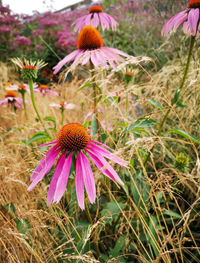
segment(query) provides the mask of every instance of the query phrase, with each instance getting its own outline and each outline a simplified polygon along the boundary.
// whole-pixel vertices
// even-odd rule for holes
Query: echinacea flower
[[[58,108],[62,110],[67,109],[73,109],[75,106],[75,104],[70,103],[68,104],[66,102],[59,104],[53,103],[49,104],[49,106]]]
[[[5,98],[2,100],[0,100],[0,106],[2,106],[4,104],[8,104],[8,106],[9,106],[13,105],[16,109],[18,108],[23,109],[23,102],[21,98],[17,97],[17,95],[14,91],[10,90],[9,89],[5,95]],[[27,100],[26,103],[28,103]]]
[[[79,31],[84,27],[88,25],[90,25],[96,28],[100,24],[103,30],[107,29],[112,28],[112,30],[115,30],[117,26],[117,23],[113,17],[104,12],[103,13],[103,8],[99,6],[93,6],[89,8],[89,14],[88,14],[77,19],[74,23],[75,25],[74,30],[75,32]]]
[[[44,95],[48,96],[53,95],[58,96],[59,95],[58,92],[53,91],[50,89],[49,89],[47,85],[41,85],[33,90],[36,92],[39,91],[40,92]]]
[[[91,203],[94,203],[96,198],[96,191],[95,182],[90,164],[85,154],[87,153],[90,158],[101,172],[115,182],[123,185],[123,182],[105,158],[113,161],[123,166],[127,166],[127,162],[111,153],[112,151],[109,147],[97,141],[91,140],[91,139],[86,129],[81,125],[77,123],[71,123],[64,126],[59,132],[57,136],[57,140],[40,146],[49,145],[54,145],[46,154],[35,169],[31,177],[32,184],[28,187],[28,191],[30,191],[36,186],[51,169],[58,156],[59,156],[55,170],[51,180],[48,192],[47,201],[48,207],[53,202],[58,203],[64,194],[67,185],[72,159],[72,154],[76,157],[75,180],[75,184],[78,203],[82,210],[85,208],[84,203],[84,185],[89,199]]]
[[[68,55],[57,64],[54,68],[54,74],[58,73],[63,66],[73,61],[74,59],[74,61],[71,66],[71,68],[75,67],[79,64],[86,65],[89,61],[93,64],[95,68],[99,66],[101,66],[104,68],[108,69],[110,64],[114,69],[119,62],[124,62],[124,59],[120,56],[129,57],[129,55],[117,49],[103,46],[103,41],[100,34],[97,29],[91,26],[85,26],[81,31],[78,37],[77,44],[77,50],[74,51]]]
[[[28,84],[22,84],[16,85],[18,84],[14,84],[9,86],[8,87],[7,85],[6,90],[10,90],[17,91],[21,93],[21,92],[25,92],[27,91],[30,95],[30,89]],[[34,90],[39,86],[37,84],[33,84],[33,91],[35,92],[39,92]]]
[[[189,0],[188,6],[185,10],[179,13],[174,16],[169,20],[166,22],[162,29],[162,34],[167,37],[170,31],[176,31],[180,24],[181,25],[183,22],[183,30],[185,34],[195,36],[200,30],[199,24],[200,0],[191,0],[190,2]]]
[[[11,61],[20,68],[21,72],[21,77],[29,80],[36,79],[37,77],[38,70],[46,66],[48,64],[41,60],[35,60],[37,61],[28,60],[24,58],[23,60],[19,58],[12,58]]]

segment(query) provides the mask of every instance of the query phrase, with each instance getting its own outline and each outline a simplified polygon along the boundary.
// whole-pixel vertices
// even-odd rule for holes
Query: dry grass
[[[123,129],[117,124],[124,122],[131,125],[138,117],[137,107],[139,104],[143,115],[159,120],[163,117],[160,109],[154,108],[149,104],[148,99],[158,100],[166,110],[180,81],[183,66],[175,61],[150,77],[148,73],[144,73],[144,79],[151,79],[141,84],[133,84],[129,85],[130,103],[129,119],[125,118],[125,89],[124,84],[117,73],[111,74],[105,79],[101,74],[99,84],[105,97],[116,91],[120,96],[119,104],[100,103],[99,108],[104,107],[104,113],[100,115],[100,119],[110,124],[115,130],[116,141],[114,141],[112,132],[106,131],[108,137],[105,143],[114,145],[121,156],[127,160],[136,159],[135,167],[125,171],[120,171],[122,178],[128,177],[129,185],[132,185],[139,196],[141,205],[137,204],[130,190],[127,195],[122,191],[101,180],[99,172],[93,168],[97,184],[97,207],[100,207],[101,195],[107,195],[119,208],[119,219],[120,225],[117,230],[108,231],[105,219],[113,217],[108,213],[103,217],[99,211],[93,227],[100,235],[99,243],[101,252],[113,246],[120,236],[125,236],[125,242],[122,254],[110,257],[107,262],[121,262],[121,256],[129,256],[133,262],[199,262],[200,255],[199,242],[194,235],[194,222],[199,222],[199,184],[200,180],[199,175],[200,168],[199,155],[199,147],[192,142],[180,137],[171,136],[166,134],[160,138],[156,138],[156,129],[150,128],[150,136],[143,136],[137,139],[130,133],[127,139],[128,143],[124,143]],[[77,248],[77,242],[74,238],[74,232],[79,236],[80,232],[76,233],[76,222],[85,218],[85,214],[78,209],[76,201],[73,197],[73,185],[63,198],[72,209],[69,214],[66,210],[66,204],[63,200],[57,205],[51,205],[48,209],[45,204],[48,187],[48,179],[44,180],[31,192],[27,192],[31,173],[44,153],[23,143],[32,137],[35,130],[40,130],[41,126],[36,120],[31,104],[28,104],[29,121],[25,121],[24,111],[17,111],[16,116],[11,110],[4,106],[0,108],[1,134],[0,143],[0,263],[20,262],[97,262],[92,251],[83,252],[87,242],[90,237],[92,230],[82,231],[80,238],[84,241],[81,248]],[[61,115],[58,109],[50,108],[49,104],[53,102],[61,103],[65,101],[76,105],[76,109],[65,112],[65,123],[72,122],[84,123],[86,114],[92,111],[92,91],[89,86],[79,92],[78,90],[84,81],[75,79],[71,82],[58,84],[51,88],[59,92],[60,97],[45,97],[36,93],[36,103],[42,116],[53,116],[57,124],[57,130],[61,129]],[[167,123],[167,127],[172,128],[176,127],[192,134],[198,138],[200,109],[199,108],[200,95],[199,84],[200,79],[196,69],[198,65],[192,65],[187,82],[183,97],[183,103],[188,107],[181,109],[175,107],[170,116],[171,121]],[[179,151],[186,151],[190,157],[190,167],[182,173],[174,168],[173,161]],[[137,169],[142,170],[145,181],[145,187],[150,187],[150,195],[145,199],[137,180],[136,173]],[[139,149],[151,150],[153,144],[157,145],[146,170],[143,164]],[[0,70],[4,72],[1,81],[0,98],[4,98],[4,83],[10,80],[7,67],[1,63]],[[17,230],[17,219],[27,219],[31,227],[24,235]],[[181,217],[177,219],[171,214],[167,216],[166,210],[174,210]],[[59,228],[65,239],[60,244],[60,236],[52,232]],[[4,207],[8,204],[13,204],[15,208],[15,213]],[[66,253],[64,249],[66,245],[73,250],[72,254]],[[125,202],[125,206],[121,208],[121,196]],[[135,248],[134,252],[130,252],[130,245]],[[105,235],[100,234],[100,229],[104,231]],[[52,133],[52,137],[56,138],[56,134]],[[159,252],[155,257],[155,250]],[[137,101],[133,100],[137,95]],[[177,188],[183,192],[176,191]]]

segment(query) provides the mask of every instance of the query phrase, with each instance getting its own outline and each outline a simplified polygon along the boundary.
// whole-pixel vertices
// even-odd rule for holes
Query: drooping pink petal
[[[90,143],[87,143],[89,144],[85,147],[88,149],[92,152],[94,150],[101,154],[105,157],[123,166],[128,167],[128,162],[118,157],[113,154],[112,154],[106,149],[100,146]]]
[[[182,22],[186,20],[187,16],[187,11],[189,10],[185,10],[181,12],[174,16],[165,23],[162,29],[162,35],[166,37],[167,37],[170,31],[174,30],[174,25],[176,29]],[[178,24],[177,22],[178,20]]]
[[[192,35],[191,34],[190,28],[188,22],[188,21],[187,21],[183,23],[183,31],[186,36]]]
[[[39,148],[44,146],[51,145],[57,143],[57,140],[47,143],[37,146],[35,147]]]
[[[96,190],[95,183],[91,167],[90,166],[89,162],[85,155],[81,152],[80,153],[80,157],[82,169],[83,174],[83,178],[87,194],[88,194],[89,199],[91,203],[94,203],[96,198]]]
[[[79,53],[74,60],[74,61],[71,66],[78,64],[81,64],[82,62],[82,60],[85,55],[85,51],[83,50],[79,50]]]
[[[95,52],[96,56],[96,60],[99,62],[97,63],[101,65],[105,68],[108,69],[109,68],[107,64],[107,59],[104,53],[100,51],[102,50],[100,49],[92,51]]]
[[[42,159],[39,164],[35,169],[31,176],[30,180],[32,181],[38,176],[39,172],[47,166],[47,162],[50,157],[54,151],[58,148],[58,145],[56,145],[50,149],[46,152],[46,154]]]
[[[57,202],[58,203],[62,197],[66,189],[67,184],[70,170],[71,166],[72,154],[72,152],[71,152],[65,162],[63,166],[62,172],[61,173],[57,182],[56,188],[53,200],[53,202]]]
[[[74,31],[76,32],[81,30],[83,26],[84,28],[85,24],[84,22],[87,15],[84,16],[79,18],[73,23],[75,24]]]
[[[0,101],[0,106],[6,103],[8,103],[8,98],[4,98],[4,99]]]
[[[108,19],[110,22],[110,23],[112,30],[115,30],[117,26],[117,23],[113,17],[107,14],[106,14]]]
[[[188,14],[188,22],[191,32],[192,35],[195,36],[197,29],[197,25],[199,18],[199,8],[195,8],[194,10],[192,7]]]
[[[118,175],[109,163],[99,154],[95,151],[93,153],[87,150],[86,151],[99,170],[105,175],[115,182],[115,184],[117,180],[120,184],[124,185],[123,181],[122,181]]]
[[[97,67],[98,67],[99,63],[99,62],[95,54],[98,53],[94,51],[96,50],[92,51],[91,52],[91,60],[94,66]]]
[[[46,154],[46,159],[44,160],[45,164],[42,168],[37,175],[33,175],[31,179],[33,180],[31,184],[28,188],[27,190],[30,191],[36,186],[38,182],[42,180],[46,173],[48,173],[52,167],[60,151],[60,149],[56,149],[56,146],[55,146],[50,150],[55,149],[49,153],[48,151],[48,157]]]
[[[108,29],[109,29],[109,20],[108,22],[107,17],[104,12],[103,12],[99,13],[99,15],[102,26],[103,31],[105,28]]]
[[[76,168],[75,177],[75,181],[76,191],[78,203],[81,209],[83,210],[85,209],[84,200],[84,187],[83,176],[81,162],[80,157],[78,151],[77,153]]]
[[[91,26],[95,27],[96,28],[98,26],[99,22],[99,17],[97,13],[94,13],[93,18],[91,20]]]
[[[62,172],[65,161],[65,155],[67,154],[63,153],[62,153],[59,158],[57,162],[56,168],[51,180],[48,192],[47,201],[47,205],[48,207],[51,203],[54,197],[55,192],[56,188],[57,182],[61,173]]]
[[[102,146],[105,148],[106,148],[113,152],[114,150],[109,147],[106,145],[100,142],[93,140],[90,141],[90,142],[101,145]]]
[[[53,74],[57,74],[64,65],[69,63],[69,62],[73,61],[76,56],[81,52],[78,48],[77,50],[74,51],[68,55],[63,59],[53,68],[54,70]]]

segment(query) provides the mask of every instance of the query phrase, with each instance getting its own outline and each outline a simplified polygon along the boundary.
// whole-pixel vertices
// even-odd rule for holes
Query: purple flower
[[[29,38],[22,36],[18,35],[16,38],[18,46],[19,45],[23,45],[27,46],[31,45],[31,40]]]
[[[3,25],[1,26],[0,27],[0,32],[4,33],[8,33],[12,31],[12,28],[8,27],[10,26]]]
[[[41,85],[33,90],[36,92],[41,92],[43,95],[48,96],[52,95],[57,96],[59,95],[58,92],[53,91],[49,89],[47,85]]]
[[[167,37],[170,31],[176,31],[180,24],[181,25],[183,22],[183,30],[186,35],[190,35],[194,36],[200,31],[199,22],[199,16],[200,4],[200,0],[191,0],[188,4],[188,8],[172,17],[171,19],[166,22],[162,29],[162,34],[166,37]]]
[[[12,106],[10,105],[13,104],[15,108],[23,109],[23,102],[21,98],[17,97],[17,95],[14,91],[10,90],[8,90],[6,94],[4,99],[2,100],[0,100],[0,106],[5,105],[3,104],[8,104],[8,106]],[[28,101],[25,102],[28,103]]]
[[[49,104],[49,106],[54,107],[61,109],[64,109],[62,110],[67,109],[74,109],[75,105],[75,104],[70,103],[68,104],[66,102],[59,104],[53,103]]]
[[[113,31],[114,30],[115,30],[117,26],[117,23],[114,18],[109,15],[103,11],[102,7],[98,6],[92,6],[89,10],[89,14],[86,15],[77,19],[74,23],[75,24],[74,31],[79,31],[84,27],[88,25],[90,25],[96,28],[100,23],[103,30],[108,29],[111,27]]]
[[[108,63],[111,67],[115,68],[116,64],[120,62],[124,62],[124,59],[120,56],[129,57],[129,55],[117,49],[103,46],[103,41],[97,29],[91,26],[85,26],[81,31],[78,37],[77,44],[77,48],[79,48],[68,55],[63,59],[53,68],[54,70],[54,74],[58,73],[60,70],[64,65],[69,63],[74,60],[72,67],[77,65],[80,64],[84,65],[90,62],[90,60],[95,67],[102,66],[102,67],[107,69],[109,68]]]
[[[30,192],[37,185],[50,170],[59,155],[56,168],[50,183],[47,199],[47,203],[48,207],[52,202],[58,203],[64,194],[67,185],[72,159],[72,153],[76,158],[75,184],[78,203],[82,210],[85,208],[84,203],[84,185],[89,199],[91,203],[94,203],[96,198],[96,191],[95,182],[90,164],[85,154],[87,153],[90,158],[101,172],[115,182],[123,185],[123,182],[105,158],[113,161],[123,166],[127,166],[127,162],[111,153],[111,149],[105,145],[96,141],[91,140],[89,134],[83,126],[77,123],[71,123],[64,126],[58,133],[57,140],[40,146],[49,145],[54,145],[46,154],[34,171],[31,177],[32,184],[27,188]]]

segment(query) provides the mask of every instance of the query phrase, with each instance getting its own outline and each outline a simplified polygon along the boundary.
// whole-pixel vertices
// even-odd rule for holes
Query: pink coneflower
[[[30,89],[28,84],[22,84],[16,85],[18,84],[14,84],[12,85],[11,85],[7,87],[6,86],[6,90],[10,90],[22,92],[21,91],[27,92],[26,91],[30,94]],[[39,92],[39,91],[35,89],[38,87],[37,84],[33,84],[33,91],[35,92]]]
[[[115,171],[106,160],[106,158],[115,162],[123,166],[127,166],[127,162],[111,153],[111,149],[105,145],[96,141],[92,141],[86,129],[81,125],[77,123],[71,123],[64,126],[59,132],[56,140],[50,143],[44,144],[45,145],[53,145],[53,147],[47,152],[45,157],[40,162],[40,163],[36,168],[31,177],[32,184],[28,187],[28,191],[30,191],[36,186],[38,182],[42,180],[45,175],[50,171],[59,154],[60,154],[57,163],[56,168],[50,183],[47,199],[47,203],[48,207],[52,202],[58,203],[63,195],[66,188],[72,161],[72,153],[76,158],[75,184],[78,203],[81,209],[85,209],[84,202],[84,184],[89,199],[91,203],[94,203],[96,198],[96,191],[95,182],[90,164],[85,154],[87,153],[99,170],[116,183],[117,182],[123,185],[122,181]]]
[[[77,48],[79,48],[68,55],[57,64],[54,68],[54,74],[58,73],[60,69],[65,65],[63,64],[68,64],[74,60],[71,67],[81,64],[84,65],[90,62],[96,67],[101,66],[107,69],[109,69],[108,64],[112,67],[114,68],[119,62],[124,62],[124,59],[119,55],[121,55],[125,57],[129,57],[129,55],[117,49],[103,46],[103,41],[100,34],[97,29],[91,26],[85,26],[81,31],[78,37],[77,44]]]
[[[96,28],[100,23],[103,30],[107,29],[112,28],[112,30],[115,30],[117,26],[117,23],[113,17],[104,12],[103,11],[102,7],[98,6],[93,6],[89,8],[89,14],[88,14],[77,19],[74,23],[75,24],[74,31],[79,31],[84,27],[88,25],[90,25]]]
[[[167,21],[163,27],[162,32],[163,35],[167,37],[170,31],[176,31],[177,28],[184,22],[183,26],[183,30],[185,34],[195,36],[197,32],[199,32],[200,29],[199,24],[199,14],[200,4],[200,0],[190,0],[188,4],[188,8],[174,16],[169,20]]]
[[[8,106],[9,106],[13,105],[15,108],[16,109],[18,108],[23,109],[23,102],[21,98],[17,97],[17,95],[14,91],[10,90],[9,89],[5,95],[5,98],[2,100],[0,100],[0,106],[2,106],[4,104],[8,104]]]
[[[37,91],[35,92],[39,91],[44,95],[48,96],[53,95],[58,96],[59,95],[58,92],[53,91],[49,89],[47,85],[40,85],[39,87],[34,89],[34,91]]]
[[[49,104],[49,106],[58,108],[62,110],[63,108],[63,110],[66,109],[73,109],[75,106],[75,104],[70,103],[68,104],[66,102],[59,104],[53,103]]]

